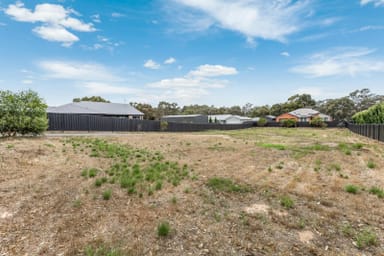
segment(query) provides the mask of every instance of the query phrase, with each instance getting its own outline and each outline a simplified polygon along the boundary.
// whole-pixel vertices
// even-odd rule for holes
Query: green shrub
[[[257,126],[262,127],[266,126],[267,122],[268,122],[266,118],[261,117],[258,121],[257,124]]]
[[[157,233],[159,237],[165,237],[169,235],[170,231],[170,224],[168,222],[164,221],[160,223],[157,228]]]
[[[353,194],[357,194],[359,190],[359,187],[355,185],[349,184],[350,185],[346,185],[344,189],[345,189],[346,192]]]
[[[291,128],[293,128],[297,126],[297,124],[296,120],[292,119],[286,119],[282,121],[281,124],[282,127]]]
[[[109,200],[111,198],[112,192],[109,188],[108,190],[104,191],[102,195],[103,199],[105,200]]]
[[[371,169],[373,169],[377,166],[376,165],[373,161],[374,160],[369,160],[367,164],[367,167]]]
[[[384,103],[380,103],[371,107],[366,110],[356,113],[352,118],[353,121],[358,124],[380,124],[384,123]]]
[[[168,128],[168,122],[166,121],[161,121],[160,124],[160,130],[162,131],[166,131]]]
[[[37,93],[29,90],[17,93],[13,93],[10,91],[0,91],[0,134],[3,136],[15,136],[19,134],[23,135],[28,134],[38,135],[45,131],[48,127],[48,121],[46,112],[47,106],[39,96]]]
[[[327,127],[327,125],[320,117],[316,117],[314,118],[310,121],[310,125],[313,127],[316,127],[323,128]]]
[[[282,196],[280,199],[280,204],[284,207],[288,209],[293,208],[294,206],[294,202],[289,196],[285,195],[286,196]]]
[[[371,187],[369,191],[369,193],[376,195],[380,198],[384,198],[384,190],[378,187]]]

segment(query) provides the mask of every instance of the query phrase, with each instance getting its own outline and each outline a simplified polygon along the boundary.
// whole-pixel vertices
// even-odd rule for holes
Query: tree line
[[[202,114],[209,115],[226,114],[239,115],[251,117],[264,117],[268,115],[278,116],[284,113],[290,112],[299,108],[311,108],[317,110],[322,113],[332,116],[336,120],[352,120],[352,116],[359,112],[368,108],[380,102],[384,101],[384,95],[379,95],[372,93],[369,89],[365,88],[360,90],[356,90],[343,97],[318,101],[314,100],[310,94],[296,94],[288,98],[286,102],[271,105],[255,106],[248,102],[244,106],[218,107],[211,105],[199,105],[197,104],[180,107],[177,103],[172,103],[164,101],[159,102],[156,107],[146,103],[131,102],[130,104],[139,110],[144,113],[144,118],[148,120],[153,120],[158,119],[165,115],[174,115],[181,114],[185,115],[192,114]]]

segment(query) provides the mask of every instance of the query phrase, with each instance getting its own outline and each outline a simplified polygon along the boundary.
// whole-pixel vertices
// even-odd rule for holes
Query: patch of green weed
[[[280,203],[284,208],[289,209],[294,207],[294,203],[293,199],[292,199],[287,195],[285,195],[280,198]]]
[[[102,193],[103,200],[104,199],[105,200],[109,200],[111,198],[112,194],[112,190],[110,189],[106,190]]]
[[[349,184],[345,186],[344,190],[349,193],[353,194],[357,194],[358,193],[360,188],[358,186],[351,184]]]
[[[371,169],[373,169],[377,166],[376,165],[374,161],[370,159],[367,164],[367,167]]]
[[[169,235],[170,231],[170,226],[169,222],[165,221],[164,221],[160,223],[157,228],[157,235],[160,237],[165,237]]]
[[[378,196],[378,198],[384,198],[384,190],[378,187],[374,187],[376,186],[372,187],[371,187],[369,191],[369,193],[373,194]]]
[[[355,243],[356,241],[356,246],[360,249],[362,249],[371,246],[376,245],[378,241],[377,234],[376,236],[375,232],[370,229],[366,228],[358,233],[356,236]]]
[[[239,193],[249,192],[250,190],[249,186],[237,184],[230,179],[218,177],[213,177],[215,178],[210,178],[207,183],[207,186],[212,189],[216,191],[227,192],[241,192]]]

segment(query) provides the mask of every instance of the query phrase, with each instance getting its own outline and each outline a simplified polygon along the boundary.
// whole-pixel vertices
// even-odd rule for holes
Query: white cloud
[[[101,21],[100,14],[95,14],[91,16],[92,21],[96,23],[101,23]]]
[[[230,0],[172,0],[179,5],[194,10],[194,12],[189,11],[189,15],[185,15],[185,12],[179,8],[176,13],[180,14],[174,18],[188,27],[196,27],[197,29],[204,30],[214,26],[238,32],[246,36],[248,42],[252,42],[252,38],[260,38],[270,40],[284,41],[287,36],[302,29],[303,25],[302,19],[310,12],[310,6],[311,0],[300,0],[296,1],[288,0],[271,0],[267,1],[255,0],[234,1]]]
[[[97,94],[128,94],[137,93],[137,90],[131,88],[119,86],[114,86],[108,83],[104,82],[84,82],[83,86],[88,89],[90,93]]]
[[[360,4],[362,5],[371,4],[369,3],[375,4],[373,5],[377,7],[380,6],[384,6],[384,0],[360,0]]]
[[[43,61],[39,63],[39,66],[47,72],[47,76],[51,78],[64,79],[70,80],[85,81],[102,81],[117,82],[123,80],[114,74],[102,65],[93,63],[74,62],[56,61]]]
[[[32,30],[40,37],[46,40],[56,42],[61,42],[63,46],[67,46],[66,47],[70,46],[75,42],[79,40],[79,38],[64,28],[59,26],[53,27],[55,26],[40,26],[42,27],[37,27]]]
[[[365,26],[361,27],[358,31],[362,31],[360,32],[366,31],[370,31],[374,30],[372,31],[379,30],[384,30],[384,26],[376,26],[368,25],[370,26]]]
[[[112,17],[117,18],[124,17],[125,15],[121,13],[115,12],[114,11],[111,15]]]
[[[149,69],[159,69],[160,67],[160,65],[151,59],[150,59],[146,61],[143,66]]]
[[[176,62],[176,59],[172,57],[169,58],[164,61],[164,64],[172,64]]]
[[[6,26],[6,23],[0,22],[0,26]]]
[[[283,52],[281,52],[280,55],[286,57],[290,57],[290,53],[285,51]]]
[[[236,68],[219,65],[207,65],[202,65],[186,74],[184,77],[179,77],[167,79],[160,80],[160,81],[147,84],[148,87],[155,89],[161,89],[164,97],[171,99],[175,99],[179,101],[191,100],[192,99],[197,99],[202,96],[209,95],[209,90],[214,89],[223,88],[227,86],[228,82],[227,80],[219,79],[214,79],[210,78],[213,77],[238,74]]]
[[[102,36],[98,35],[97,38],[97,43],[95,43],[92,45],[91,46],[83,45],[81,47],[87,50],[95,50],[106,49],[112,52],[114,51],[115,47],[117,47],[123,44],[123,42],[114,42],[109,38]]]
[[[341,75],[346,76],[354,76],[358,74],[376,72],[384,72],[384,61],[368,58],[376,50],[365,48],[338,48],[325,52],[323,52],[312,55],[306,62],[291,69],[293,72],[306,75],[310,77],[316,77],[339,76]]]
[[[180,78],[164,79],[158,82],[148,84],[149,87],[156,88],[168,89],[195,88],[224,88],[226,83],[227,85],[227,81],[221,80],[214,80],[201,78],[191,77],[182,77]]]
[[[125,79],[115,74],[106,67],[102,65],[95,63],[72,62],[58,61],[54,60],[52,61],[43,61],[37,64],[45,71],[45,78],[52,79],[67,80],[74,84],[83,88],[90,94],[137,94],[139,91],[135,89],[124,86]]]
[[[342,19],[338,17],[330,17],[332,18],[327,18],[322,21],[321,22],[322,25],[326,26],[330,26],[336,23]]]
[[[21,83],[26,84],[31,84],[34,82],[32,80],[28,80],[26,79],[21,81],[23,82]]]
[[[233,67],[228,67],[220,65],[212,65],[206,64],[198,67],[196,70],[190,71],[189,76],[204,77],[211,77],[229,75],[233,75],[238,74],[238,71]]]
[[[5,13],[13,18],[14,20],[22,22],[41,23],[42,25],[34,28],[33,31],[40,37],[48,41],[61,42],[63,46],[69,46],[80,39],[68,30],[69,29],[81,32],[91,32],[96,31],[92,23],[84,23],[78,19],[71,17],[72,14],[78,14],[73,9],[66,9],[60,5],[44,3],[36,5],[34,11],[31,10],[24,7],[24,4],[20,2],[16,2],[15,4],[10,4],[6,10],[5,8]]]

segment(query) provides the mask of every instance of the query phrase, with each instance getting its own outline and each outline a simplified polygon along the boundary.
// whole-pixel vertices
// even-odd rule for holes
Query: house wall
[[[276,122],[278,122],[288,119],[292,119],[296,121],[296,122],[299,121],[297,117],[288,113],[285,113],[277,117],[276,118]]]

